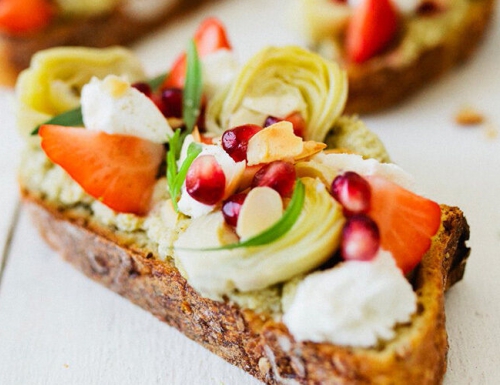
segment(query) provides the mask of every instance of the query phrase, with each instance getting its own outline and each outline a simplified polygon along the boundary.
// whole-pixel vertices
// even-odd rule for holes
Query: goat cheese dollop
[[[167,120],[151,99],[131,85],[124,79],[114,75],[109,75],[102,80],[94,78],[82,88],[81,99],[81,105],[84,125],[87,129],[103,131],[109,134],[118,134],[135,136],[158,143],[165,143],[174,134]]]
[[[295,338],[300,341],[329,342],[334,344],[361,347],[371,347],[376,345],[379,340],[389,340],[395,336],[395,325],[409,321],[416,308],[416,296],[410,284],[396,265],[392,255],[385,251],[380,251],[376,258],[370,262],[356,261],[345,262],[331,269],[311,274],[299,284],[295,296],[283,317],[283,321]]]

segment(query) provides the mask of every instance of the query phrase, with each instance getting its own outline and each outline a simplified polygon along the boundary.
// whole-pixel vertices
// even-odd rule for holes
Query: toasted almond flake
[[[349,149],[343,148],[335,148],[333,149],[328,149],[323,152],[326,154],[355,154],[360,155],[355,152]]]
[[[278,192],[271,188],[267,187],[256,187],[249,192],[240,210],[236,231],[242,241],[252,237],[267,229],[279,220],[283,214],[283,203]]]
[[[247,150],[247,164],[251,166],[261,163],[269,163],[276,160],[280,160],[289,158],[293,158],[302,153],[304,145],[302,139],[294,134],[293,129],[293,124],[287,121],[281,121],[265,128],[257,133],[249,140]]]
[[[199,130],[197,126],[195,126],[192,131],[192,135],[195,142],[201,143],[202,140],[201,137]]]
[[[324,143],[312,141],[307,141],[303,143],[303,150],[299,155],[295,156],[295,160],[301,160],[307,158],[316,154],[320,152],[326,148],[328,146]]]

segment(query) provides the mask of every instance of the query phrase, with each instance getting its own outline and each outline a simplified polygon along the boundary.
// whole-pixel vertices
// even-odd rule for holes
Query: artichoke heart
[[[109,74],[113,74],[126,77],[131,82],[146,78],[140,62],[128,49],[117,47],[103,49],[80,47],[59,47],[38,52],[33,56],[30,67],[21,73],[16,85],[16,92],[19,108],[17,112],[18,126],[24,137],[28,136],[36,125],[42,123],[51,117],[77,107],[80,103],[80,90],[93,77],[102,78]]]
[[[277,283],[286,281],[296,276],[310,271],[328,260],[339,246],[341,230],[344,221],[341,208],[331,196],[322,182],[312,178],[302,178],[305,188],[305,199],[303,209],[298,219],[290,230],[272,243],[261,246],[223,250],[208,251],[202,249],[217,246],[222,246],[228,238],[221,237],[221,231],[233,234],[225,225],[221,212],[216,212],[192,220],[186,231],[181,234],[175,244],[176,258],[191,285],[203,295],[215,299],[219,299],[235,290],[242,292],[262,289]],[[194,244],[200,250],[192,250]]]
[[[266,118],[272,116],[282,119],[293,112],[300,112],[306,123],[305,139],[309,140],[322,141],[343,110],[347,96],[347,76],[336,63],[324,59],[316,54],[294,46],[277,48],[269,47],[259,52],[244,65],[229,87],[213,99],[209,104],[206,117],[208,130],[217,135],[228,129],[240,124],[253,123],[263,125]],[[252,121],[245,121],[249,116]]]

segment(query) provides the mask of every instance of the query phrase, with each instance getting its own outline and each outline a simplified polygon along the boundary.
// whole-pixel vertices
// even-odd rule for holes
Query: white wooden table
[[[0,316],[0,385],[48,384],[52,385],[131,384],[255,385],[259,382],[209,353],[147,313],[82,276],[65,263],[41,241],[22,208],[18,210],[15,171],[22,143],[16,134],[10,104],[11,90],[0,90],[0,178],[1,183],[0,208]],[[496,23],[474,61],[454,72],[403,105],[386,113],[365,119],[369,126],[381,136],[394,160],[414,175],[428,195],[440,202],[460,206],[465,212],[472,230],[470,244],[472,251],[464,280],[447,294],[447,324],[450,342],[449,367],[444,385],[499,384],[500,378],[500,137],[492,137],[491,133],[500,132],[500,23]],[[284,20],[288,0],[255,0],[251,3],[232,0],[217,1],[169,25],[134,47],[152,75],[164,71],[204,16],[217,15],[227,26],[234,46],[243,61],[265,44],[283,44],[301,41],[288,30]],[[453,123],[453,116],[466,103],[483,112],[490,123],[479,128],[462,128]]]

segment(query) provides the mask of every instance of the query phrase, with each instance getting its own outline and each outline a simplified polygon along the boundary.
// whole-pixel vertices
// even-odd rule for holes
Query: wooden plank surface
[[[500,40],[500,26],[497,22],[475,59],[399,107],[380,115],[365,118],[366,123],[381,136],[394,160],[414,175],[427,195],[441,202],[459,206],[464,210],[471,226],[471,255],[464,281],[448,292],[446,305],[450,347],[448,372],[444,385],[497,384],[500,377],[500,179],[500,137],[494,137],[500,129],[500,73],[498,69]],[[137,307],[85,278],[60,259],[42,241],[22,210],[0,285],[0,385],[86,384],[257,385],[257,381],[211,354]],[[185,43],[201,18],[207,15],[218,15],[227,26],[239,56],[245,59],[265,44],[286,44],[296,39],[282,22],[288,2],[256,0],[252,4],[250,17],[248,2],[227,0],[214,2],[186,17],[176,21],[134,47],[152,74],[162,72]],[[0,90],[0,114],[3,123],[0,132],[1,176],[0,203],[0,243],[4,246],[16,206],[15,165],[19,151],[19,141],[16,137],[10,105],[11,92]],[[453,121],[453,115],[465,104],[475,107],[486,116],[488,124],[475,128],[458,127]]]

